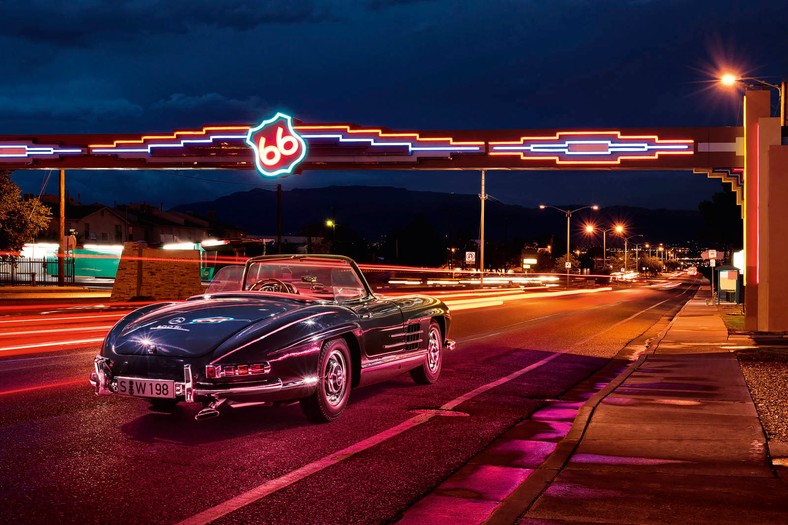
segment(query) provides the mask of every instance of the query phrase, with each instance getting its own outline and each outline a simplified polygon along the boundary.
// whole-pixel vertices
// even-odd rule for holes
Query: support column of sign
[[[760,180],[758,126],[759,119],[770,116],[770,92],[762,90],[747,90],[744,99],[745,164],[744,169],[744,235],[745,269],[744,275],[745,295],[744,307],[745,315],[745,330],[752,331],[758,331],[759,307],[759,284],[760,280],[759,265],[759,243],[764,241],[759,237],[760,221],[760,193],[759,188]]]
[[[65,282],[65,233],[65,170],[61,169],[60,171],[59,184],[59,243],[57,257],[58,286],[64,286]]]
[[[782,141],[780,119],[773,117],[760,119],[758,123],[758,135],[759,149],[758,153],[759,189],[759,265],[760,283],[758,302],[758,331],[781,332],[788,331],[788,280],[788,273],[785,268],[788,251],[785,245],[785,233],[788,229],[788,217],[785,213],[788,197],[785,191],[788,186],[784,183],[788,170],[788,146],[780,145]]]

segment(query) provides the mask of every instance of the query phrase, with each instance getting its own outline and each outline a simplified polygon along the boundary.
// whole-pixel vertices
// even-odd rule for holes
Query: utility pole
[[[59,242],[57,258],[58,276],[58,286],[64,286],[65,282],[64,269],[65,271],[65,184],[65,169],[60,169],[59,186]]]
[[[277,239],[278,253],[281,254],[282,252],[282,185],[277,183]]]
[[[484,287],[484,255],[485,233],[485,202],[487,198],[485,187],[485,170],[481,170],[481,192],[480,196],[481,202],[480,235],[480,286]]]

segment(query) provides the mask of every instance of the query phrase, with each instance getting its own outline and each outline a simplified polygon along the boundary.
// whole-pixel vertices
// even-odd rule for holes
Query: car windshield
[[[214,274],[214,276],[204,294],[209,294],[222,292],[241,291],[241,284],[243,277],[244,266],[240,265],[234,265],[221,268]]]
[[[225,267],[217,273],[206,293],[214,293],[222,291],[249,291],[291,293],[312,296],[319,299],[342,302],[356,300],[367,296],[367,290],[348,260],[316,257],[296,258],[275,258],[254,260],[248,264],[245,282],[242,275],[243,267]]]

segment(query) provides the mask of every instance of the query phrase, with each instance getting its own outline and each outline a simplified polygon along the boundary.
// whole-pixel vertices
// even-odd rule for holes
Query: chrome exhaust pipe
[[[223,399],[217,399],[207,404],[195,415],[194,419],[197,421],[202,421],[214,418],[220,416],[219,407],[227,400]]]

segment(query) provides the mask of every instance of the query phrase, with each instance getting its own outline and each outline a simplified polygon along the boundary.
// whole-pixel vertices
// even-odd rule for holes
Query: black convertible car
[[[218,416],[220,406],[299,402],[310,421],[325,422],[338,418],[347,404],[350,389],[409,371],[416,383],[433,384],[440,375],[444,351],[455,346],[447,337],[450,325],[450,313],[444,303],[432,297],[417,295],[389,298],[375,295],[356,264],[347,257],[327,255],[257,256],[242,266],[227,267],[218,273],[205,293],[182,302],[150,304],[125,316],[109,332],[95,361],[90,380],[98,395],[124,395],[146,399],[154,410],[171,411],[179,401],[204,403],[196,418],[200,420]]]

